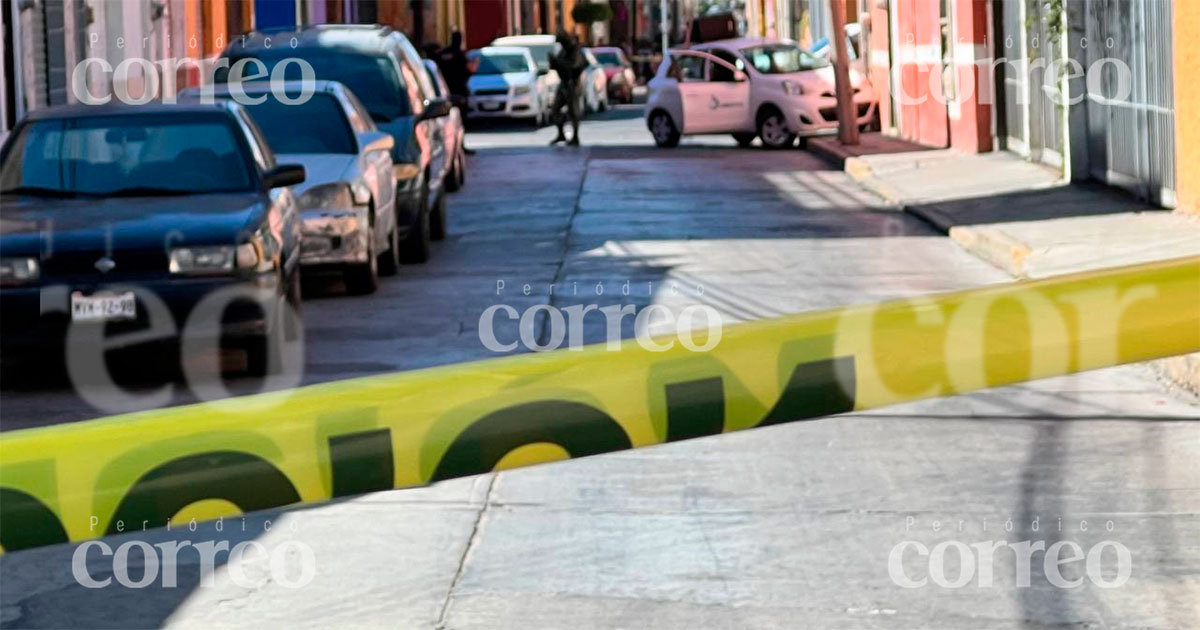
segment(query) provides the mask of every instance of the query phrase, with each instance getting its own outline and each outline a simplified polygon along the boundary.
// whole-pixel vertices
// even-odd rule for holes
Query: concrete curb
[[[842,157],[822,147],[816,152],[832,162],[841,159],[843,170],[859,183],[901,210],[922,220],[948,236],[967,251],[1017,278],[1028,278],[1024,263],[1033,252],[1030,247],[998,228],[956,225],[952,217],[942,212],[936,204],[917,205],[905,203],[903,197],[893,188],[874,176],[870,164],[865,160],[855,157]]]
[[[1017,278],[1025,279],[1029,277],[1024,266],[1032,251],[1029,247],[998,228],[990,227],[977,228],[966,226],[956,226],[950,228],[948,232],[949,237],[967,251]]]
[[[903,196],[893,188],[881,180],[875,177],[870,166],[866,161],[856,157],[850,157],[840,160],[835,156],[831,158],[822,151],[816,151],[829,162],[840,163],[841,168],[863,187],[880,197],[890,206],[894,206],[898,209],[904,210]]]
[[[1169,383],[1182,389],[1194,396],[1200,396],[1200,354],[1190,354],[1160,360],[1153,362],[1160,373]]]
[[[952,217],[941,211],[936,204],[917,205],[905,201],[899,192],[875,176],[869,162],[857,157],[844,155],[819,144],[809,144],[809,150],[834,166],[839,167],[863,187],[882,198],[890,205],[925,222],[948,236],[965,251],[987,262],[1018,279],[1028,279],[1026,263],[1033,252],[1029,246],[994,226],[978,226],[956,225]],[[1152,361],[1153,368],[1169,383],[1195,396],[1200,396],[1200,353]]]

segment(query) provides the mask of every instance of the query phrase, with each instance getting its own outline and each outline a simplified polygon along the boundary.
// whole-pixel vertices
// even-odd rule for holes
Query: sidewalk
[[[877,134],[865,134],[859,147],[843,147],[833,138],[809,139],[809,150],[844,168],[856,181],[906,212],[916,215],[944,232],[966,250],[1018,278],[1038,278],[1085,270],[1200,255],[1200,218],[1158,209],[1114,188],[1095,183],[1066,184],[1058,171],[1001,151],[981,154],[966,154],[947,149],[929,149]],[[1163,375],[1192,392],[1200,395],[1200,354],[1157,361]]]

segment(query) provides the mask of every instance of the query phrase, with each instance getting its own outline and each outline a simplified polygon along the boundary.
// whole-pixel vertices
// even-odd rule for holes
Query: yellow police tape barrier
[[[680,346],[654,353],[627,341],[618,352],[595,346],[367,377],[212,403],[184,406],[0,434],[0,543],[7,551],[268,508],[401,487],[568,457],[577,457],[816,417],[1200,350],[1200,261],[1199,257],[1160,263],[791,316],[730,326],[714,349],[695,353]]]

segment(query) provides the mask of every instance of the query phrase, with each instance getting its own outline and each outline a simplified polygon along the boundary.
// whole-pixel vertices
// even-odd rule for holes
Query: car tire
[[[375,253],[374,238],[374,225],[368,229],[368,243],[367,262],[360,264],[350,265],[343,271],[343,280],[348,294],[355,295],[367,295],[373,293],[377,290],[379,282],[379,260]]]
[[[738,132],[731,134],[739,146],[743,148],[749,147],[757,136],[757,134],[753,132]]]
[[[420,211],[416,223],[411,227],[400,248],[400,255],[402,262],[410,264],[420,264],[428,261],[431,253],[431,214],[428,204],[428,190],[423,191]]]
[[[680,133],[667,113],[659,109],[651,115],[649,126],[652,135],[657,146],[665,148],[669,148],[677,146],[680,140]]]
[[[461,188],[463,181],[462,175],[463,163],[463,156],[461,146],[456,152],[454,157],[451,163],[450,170],[447,174],[445,181],[446,190],[450,192],[456,192]]]
[[[430,210],[429,226],[430,238],[434,241],[440,241],[445,239],[446,233],[446,202],[444,194],[439,197],[438,203]]]
[[[298,267],[293,273],[279,309],[266,323],[267,329],[264,334],[248,338],[243,346],[246,356],[246,375],[255,378],[264,378],[284,369],[285,356],[283,352],[287,341],[296,339],[299,335],[302,324],[299,313],[301,298],[300,270]]]
[[[465,185],[466,177],[466,155],[462,147],[462,141],[460,141],[459,148],[458,163],[458,167],[455,172],[456,184],[457,189],[461,189]]]
[[[787,127],[783,114],[777,109],[772,107],[764,109],[758,116],[757,125],[757,134],[765,148],[772,150],[778,150],[788,148],[794,144],[796,137]]]
[[[399,214],[397,209],[393,222],[392,227],[387,236],[387,247],[386,251],[380,253],[378,257],[378,267],[379,275],[384,276],[391,276],[395,275],[399,272],[400,264],[400,252],[401,242],[399,238]]]

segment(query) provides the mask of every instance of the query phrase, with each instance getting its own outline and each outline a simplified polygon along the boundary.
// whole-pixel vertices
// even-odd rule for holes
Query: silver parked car
[[[377,129],[366,109],[346,87],[335,81],[317,81],[307,84],[315,89],[307,99],[303,99],[304,81],[291,81],[280,83],[257,82],[239,84],[248,97],[245,107],[260,128],[268,144],[281,161],[303,165],[307,174],[305,181],[292,189],[299,199],[302,221],[301,265],[342,271],[348,293],[365,295],[377,289],[381,258],[385,272],[397,269],[399,262],[399,242],[395,208],[396,190],[391,153],[395,141],[391,135]],[[229,84],[215,86],[213,97],[220,99],[232,98]],[[193,88],[182,93],[189,98],[203,98],[205,88]]]
[[[447,190],[453,192],[459,190],[465,182],[466,161],[464,144],[465,126],[461,110],[455,106],[448,116],[435,119],[440,126],[445,148],[446,166],[445,186]],[[426,58],[424,63],[433,85],[436,98],[451,101],[449,89],[435,62]]]

